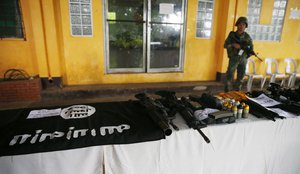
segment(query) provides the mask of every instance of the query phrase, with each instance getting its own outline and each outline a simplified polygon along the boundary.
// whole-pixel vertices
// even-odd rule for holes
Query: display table
[[[154,141],[139,143],[120,145],[104,145],[60,151],[0,157],[0,173],[7,174],[113,174],[297,174],[300,170],[300,139],[298,135],[300,131],[300,118],[279,119],[275,122],[267,120],[258,119],[254,117],[239,120],[235,123],[231,124],[213,125],[201,130],[210,138],[211,143],[207,144],[196,130],[188,129],[179,116],[175,123],[180,127],[180,131],[175,131],[165,139]]]

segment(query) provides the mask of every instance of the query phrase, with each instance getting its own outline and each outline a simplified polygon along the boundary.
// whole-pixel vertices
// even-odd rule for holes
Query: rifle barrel
[[[256,54],[253,55],[260,60],[262,62],[263,62],[262,58],[261,58]]]
[[[204,134],[200,128],[197,128],[197,130],[201,135],[206,142],[206,143],[210,143],[210,139]]]

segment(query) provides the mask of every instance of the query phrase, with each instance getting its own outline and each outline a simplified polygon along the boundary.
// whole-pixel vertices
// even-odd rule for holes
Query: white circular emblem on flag
[[[75,105],[62,109],[60,116],[64,118],[65,119],[74,119],[85,118],[90,116],[94,114],[96,110],[94,107],[87,105]]]

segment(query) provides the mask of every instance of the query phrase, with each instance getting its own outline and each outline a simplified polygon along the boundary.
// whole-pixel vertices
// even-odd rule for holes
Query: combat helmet
[[[239,17],[235,24],[236,27],[239,23],[245,23],[246,25],[246,29],[248,26],[248,19],[247,18],[242,16],[243,17]]]

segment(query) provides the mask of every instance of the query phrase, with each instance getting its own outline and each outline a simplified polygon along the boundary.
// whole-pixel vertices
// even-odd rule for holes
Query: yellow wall
[[[32,53],[33,45],[33,41],[32,28],[30,19],[31,19],[28,2],[26,0],[22,0],[21,2],[23,10],[24,26],[26,30],[26,40],[22,39],[4,39],[0,40],[0,72],[1,78],[3,74],[4,74],[6,70],[14,68],[19,68],[26,69],[29,74],[38,74],[36,57],[34,53],[33,51]]]
[[[53,15],[54,15],[53,11],[52,0],[43,0],[41,5],[40,0],[33,0],[29,1],[25,0],[20,0],[21,5],[24,24],[26,39],[4,39],[0,41],[0,60],[1,58],[0,67],[0,73],[3,74],[7,70],[12,68],[23,69],[31,75],[39,75],[42,77],[48,77],[50,73],[53,76],[61,76],[60,69],[58,68],[59,62],[58,51],[56,37],[56,32]],[[48,69],[47,63],[47,59],[50,59],[49,63],[49,67]],[[44,18],[42,13],[41,6],[44,12]],[[47,71],[50,67],[51,72]]]
[[[192,81],[203,80],[203,81],[208,80],[215,80],[216,75],[216,71],[218,59],[219,54],[218,49],[220,46],[220,36],[222,36],[222,29],[221,24],[218,19],[222,18],[223,13],[222,9],[224,1],[219,3],[215,3],[213,19],[214,18],[212,35],[212,39],[206,39],[196,38],[196,26],[197,6],[198,8],[197,0],[193,0],[188,2],[187,24],[186,37],[186,43],[185,52],[186,50],[185,59],[184,70],[185,78],[184,80]]]
[[[61,24],[60,28],[62,29],[62,50],[64,50],[62,57],[64,60],[65,70],[64,83],[69,85],[78,84],[89,84],[124,83],[133,83],[156,82],[181,81],[214,80],[216,75],[216,68],[217,54],[215,46],[216,38],[208,39],[201,39],[195,38],[196,32],[196,28],[197,0],[192,0],[188,2],[188,15],[186,39],[185,61],[184,64],[184,72],[168,73],[148,73],[126,74],[106,74],[105,70],[103,38],[104,37],[103,28],[103,20],[102,5],[101,1],[93,1],[92,7],[93,9],[93,37],[72,37],[70,34],[69,14],[64,12],[68,11],[68,3],[65,1],[60,1]],[[218,20],[219,10],[219,5],[217,2],[214,18]],[[214,27],[213,35],[217,34],[218,28]]]
[[[195,81],[202,81],[215,80],[217,72],[225,73],[227,67],[228,59],[223,46],[224,41],[228,34],[233,28],[236,1],[237,3],[237,17],[247,15],[247,0],[225,0],[219,1],[215,0],[215,7],[212,37],[211,39],[204,39],[196,38],[196,30],[197,0],[188,0],[187,11],[185,50],[183,72],[169,73],[153,73],[105,74],[103,11],[102,1],[92,0],[93,32],[93,37],[71,37],[70,28],[69,7],[68,0],[21,0],[22,9],[26,34],[26,40],[6,39],[0,40],[0,73],[3,74],[8,68],[18,68],[26,70],[29,74],[34,75],[38,74],[42,77],[62,77],[64,85],[104,84],[115,83],[135,83],[158,82]],[[300,7],[300,0],[289,0],[287,10],[281,42],[272,42],[254,41],[255,49],[261,57],[272,57],[283,60],[286,57],[293,57],[300,60],[300,44],[297,40],[300,36],[300,20],[289,20],[290,8]],[[262,72],[264,67],[262,62],[258,68]],[[280,68],[283,69],[284,63],[280,61]],[[267,16],[261,22],[268,22]]]

